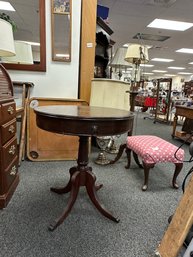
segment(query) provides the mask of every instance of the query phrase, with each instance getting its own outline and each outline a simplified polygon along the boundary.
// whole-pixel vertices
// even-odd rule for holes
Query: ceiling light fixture
[[[161,70],[152,70],[152,72],[159,73],[165,73],[167,71]]]
[[[12,11],[16,11],[15,10],[12,5],[8,2],[2,1],[0,1],[0,10]]]
[[[159,58],[158,58],[155,58],[151,59],[151,61],[164,62],[171,62],[175,60],[171,59]]]
[[[149,64],[140,64],[140,67],[153,67],[155,65]]]
[[[160,19],[156,19],[152,21],[147,27],[157,28],[171,30],[180,31],[184,31],[192,27],[193,25],[193,23],[183,22],[170,20]]]
[[[164,76],[173,77],[177,75],[174,74],[164,74]]]
[[[184,70],[186,68],[182,67],[176,67],[170,66],[172,67],[168,67],[168,69],[173,69],[180,70]]]
[[[185,53],[193,54],[193,49],[187,48],[182,48],[177,50],[176,51],[176,52]]]
[[[186,75],[192,75],[193,73],[185,72],[180,72],[177,74]]]

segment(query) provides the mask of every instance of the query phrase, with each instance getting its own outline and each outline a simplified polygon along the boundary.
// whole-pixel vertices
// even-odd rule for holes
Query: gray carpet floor
[[[64,222],[53,232],[48,231],[48,227],[49,223],[58,217],[65,208],[69,195],[58,195],[49,191],[50,186],[63,186],[68,182],[69,176],[68,169],[75,165],[76,161],[40,162],[23,161],[19,170],[20,174],[20,182],[11,200],[6,208],[0,211],[0,257],[105,257],[149,257],[154,256],[154,252],[162,238],[168,224],[168,217],[174,213],[182,194],[181,187],[177,191],[171,187],[171,180],[173,175],[174,167],[171,163],[163,164],[159,164],[151,171],[149,181],[149,187],[146,192],[142,192],[141,188],[143,181],[143,170],[139,169],[132,159],[131,170],[125,170],[126,158],[125,154],[115,165],[104,166],[100,166],[94,163],[99,151],[96,147],[92,147],[90,157],[90,163],[97,178],[97,182],[101,183],[105,186],[98,191],[98,197],[108,210],[121,219],[118,224],[111,221],[100,214],[91,203],[84,188],[81,188],[76,202],[71,212]],[[159,123],[154,124],[152,120],[142,118],[148,114],[136,112],[134,134],[150,134],[159,136],[178,146],[183,142],[171,138],[172,126]],[[184,167],[178,178],[179,185],[181,185],[185,175],[191,167],[192,163],[184,163]],[[123,135],[116,140],[117,144],[125,141],[127,135]],[[185,154],[185,158],[189,159],[188,145],[184,145]],[[114,155],[108,154],[108,158],[114,158]]]

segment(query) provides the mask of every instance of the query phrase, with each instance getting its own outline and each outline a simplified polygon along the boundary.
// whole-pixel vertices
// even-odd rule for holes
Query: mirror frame
[[[66,16],[69,14],[63,14],[55,13],[53,10],[54,4],[54,0],[51,0],[51,34],[52,50],[52,61],[65,62],[71,62],[71,54],[72,56],[71,50],[72,34],[72,0],[69,0],[70,8],[70,13],[69,11],[70,18],[70,20],[69,29],[70,27],[69,36],[68,48],[69,52],[69,59],[62,58],[58,57],[59,58],[55,57],[54,52],[55,54],[54,45],[54,35],[55,29],[54,25],[55,23],[54,16],[57,15],[66,15]]]
[[[45,8],[45,0],[39,0],[39,9],[40,25],[39,29],[40,33],[40,63],[36,64],[32,64],[28,65],[24,64],[14,64],[2,63],[3,65],[6,69],[14,70],[18,70],[35,71],[46,71],[46,30],[45,32],[46,27]]]

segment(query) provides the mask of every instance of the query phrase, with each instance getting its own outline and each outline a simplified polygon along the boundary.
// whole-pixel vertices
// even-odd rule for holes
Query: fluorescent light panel
[[[164,74],[164,76],[173,77],[177,75],[174,74]]]
[[[170,20],[160,19],[156,19],[152,21],[147,27],[157,28],[170,30],[183,31],[184,31],[192,27],[193,25],[193,23],[183,22]]]
[[[180,70],[184,70],[186,68],[182,67],[176,67],[170,66],[172,67],[168,67],[168,69],[173,69]]]
[[[155,58],[151,59],[151,61],[164,62],[171,62],[175,60],[171,59],[159,58],[158,58]]]
[[[149,64],[140,64],[140,67],[153,67],[155,65]]]
[[[176,51],[176,52],[185,53],[193,54],[193,49],[187,48],[182,48],[177,50]]]
[[[153,75],[155,73],[147,72],[142,72],[142,74],[147,75]]]
[[[193,73],[185,72],[180,72],[177,74],[186,75],[191,75]]]
[[[167,71],[161,70],[152,70],[152,72],[159,73],[165,73]]]
[[[0,1],[0,10],[12,11],[16,11],[15,10],[12,5],[8,2],[2,1]]]

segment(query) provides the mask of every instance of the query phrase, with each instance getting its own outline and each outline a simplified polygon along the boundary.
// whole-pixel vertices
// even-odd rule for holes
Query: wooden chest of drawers
[[[12,84],[7,73],[5,69],[0,65],[0,209],[6,207],[17,186],[19,181],[18,170],[18,152],[17,148],[16,127],[16,105],[13,98]]]

